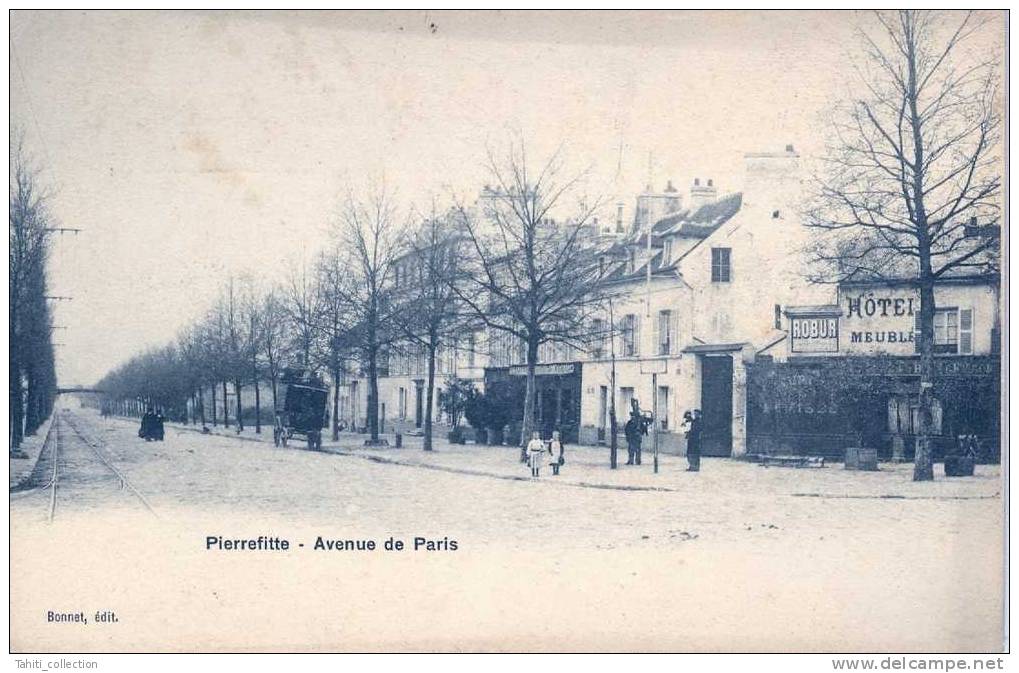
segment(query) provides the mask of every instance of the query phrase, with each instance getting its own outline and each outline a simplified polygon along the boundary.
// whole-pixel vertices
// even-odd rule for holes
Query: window
[[[782,329],[782,309],[780,304],[774,304],[774,327],[779,330]]]
[[[661,310],[658,315],[657,327],[656,352],[657,355],[669,355],[672,350],[672,346],[674,337],[673,332],[673,315],[671,310]]]
[[[467,367],[475,367],[476,363],[477,334],[474,330],[467,333]]]
[[[634,397],[634,387],[621,387],[620,390],[619,407],[616,414],[617,422],[624,423],[629,418],[631,411],[632,401]]]
[[[953,307],[934,310],[934,354],[973,354],[973,310],[969,308],[962,308]],[[920,311],[915,313],[915,351],[920,352],[920,340],[921,328]]]
[[[954,309],[939,309],[935,311],[934,320],[934,349],[936,353],[956,353],[958,349],[958,310]]]
[[[711,248],[712,255],[711,278],[712,282],[730,282],[731,278],[731,248]]]
[[[606,337],[607,333],[605,319],[597,318],[592,321],[591,334],[591,343],[589,352],[592,359],[600,359],[605,357],[605,353]]]
[[[668,415],[669,405],[669,387],[665,386],[659,386],[658,391],[658,398],[657,403],[658,407],[656,411],[656,420],[659,424],[659,429],[663,431],[668,431],[669,427],[669,419]]]
[[[638,325],[637,316],[633,314],[628,314],[623,317],[621,326],[622,346],[622,355],[626,357],[638,356],[639,352]]]
[[[399,420],[406,420],[407,406],[407,390],[403,387],[399,388],[398,408]]]

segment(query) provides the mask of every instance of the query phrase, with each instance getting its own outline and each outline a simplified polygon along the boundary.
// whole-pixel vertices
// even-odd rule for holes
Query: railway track
[[[60,508],[61,494],[66,493],[65,502],[76,501],[82,505],[100,508],[108,504],[104,499],[110,497],[108,490],[111,486],[129,495],[129,499],[140,504],[150,514],[158,518],[158,514],[146,498],[111,460],[104,449],[102,441],[90,437],[77,426],[64,411],[58,411],[51,437],[52,444],[49,458],[52,462],[49,482],[34,491],[34,493],[48,493],[47,522],[53,522]]]

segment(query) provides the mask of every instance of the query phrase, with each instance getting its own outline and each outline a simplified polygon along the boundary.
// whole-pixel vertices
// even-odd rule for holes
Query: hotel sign
[[[843,350],[848,353],[859,354],[877,354],[910,355],[914,353],[916,336],[914,329],[920,306],[919,296],[915,290],[903,289],[881,288],[868,291],[843,293],[841,297],[841,307],[843,311]]]

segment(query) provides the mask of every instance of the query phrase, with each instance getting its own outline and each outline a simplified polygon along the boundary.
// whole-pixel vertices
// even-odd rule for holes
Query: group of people
[[[163,441],[164,437],[164,424],[165,418],[161,409],[157,411],[150,407],[141,418],[141,426],[137,435],[146,441]]]
[[[565,464],[564,447],[559,431],[553,431],[550,440],[546,441],[542,440],[539,432],[535,431],[527,445],[527,461],[531,471],[531,476],[535,478],[540,477],[540,470],[542,465],[547,463],[551,469],[553,476],[558,476],[561,467]]]
[[[553,476],[558,476],[561,467],[565,464],[564,447],[559,431],[553,431],[550,440],[542,440],[540,432],[534,431],[526,449],[527,463],[531,471],[531,476],[535,478],[540,476],[541,467],[546,464],[551,468]],[[701,410],[695,409],[684,413],[682,427],[685,432],[687,446],[686,453],[688,464],[687,471],[698,472],[700,467],[702,421]],[[646,434],[652,418],[633,412],[624,427],[624,432],[627,441],[628,455],[627,465],[640,465],[642,438]]]
[[[627,442],[628,458],[626,465],[641,465],[642,437],[646,435],[648,427],[652,421],[650,417],[639,414],[636,409],[631,415],[624,427],[624,432]],[[684,412],[682,427],[685,431],[685,435],[687,442],[687,454],[688,466],[687,471],[695,472],[699,471],[700,463],[701,437],[701,413],[699,409]]]

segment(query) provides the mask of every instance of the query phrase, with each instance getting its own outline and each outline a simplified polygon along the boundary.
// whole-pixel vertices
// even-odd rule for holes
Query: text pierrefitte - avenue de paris
[[[410,543],[391,536],[380,545],[374,539],[334,539],[318,536],[310,547],[313,551],[369,552],[381,549],[387,551],[399,551],[410,550],[414,551],[449,552],[458,550],[458,541],[445,537],[440,539],[415,536]],[[259,536],[255,538],[227,538],[217,535],[210,535],[205,538],[206,551],[246,551],[250,552],[287,551],[294,547],[288,539],[275,536]],[[298,543],[297,548],[306,548],[305,543]]]

